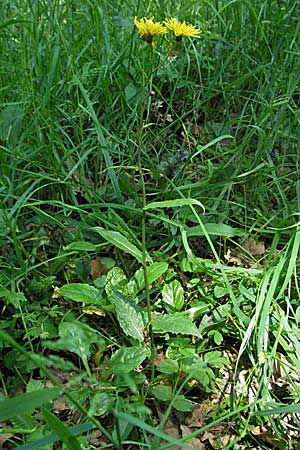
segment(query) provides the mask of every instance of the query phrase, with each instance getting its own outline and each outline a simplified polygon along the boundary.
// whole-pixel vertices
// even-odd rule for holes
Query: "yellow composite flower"
[[[167,32],[167,28],[162,24],[159,22],[155,22],[154,23],[153,18],[148,19],[144,17],[140,19],[136,18],[135,16],[134,21],[135,25],[139,31],[140,35],[146,42],[151,43],[153,42],[153,38],[157,35],[164,34]]]
[[[164,24],[169,30],[173,31],[176,37],[176,40],[181,40],[183,36],[199,37],[202,31],[194,26],[195,25],[187,25],[185,21],[181,22],[180,22],[175,18],[170,18],[172,19],[168,19],[164,20]]]

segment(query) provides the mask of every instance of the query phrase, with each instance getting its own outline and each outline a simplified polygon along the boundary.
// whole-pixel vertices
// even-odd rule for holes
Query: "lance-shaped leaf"
[[[110,301],[115,304],[118,321],[120,326],[125,334],[141,342],[144,340],[144,334],[143,336],[144,326],[144,322],[142,313],[140,308],[129,298],[114,288],[111,288],[111,294]]]
[[[140,250],[123,235],[117,231],[107,230],[101,227],[93,227],[92,229],[99,233],[103,238],[120,249],[126,253],[130,254],[134,257],[141,263],[143,263],[143,255],[141,250]],[[146,262],[152,262],[151,257],[146,253]]]

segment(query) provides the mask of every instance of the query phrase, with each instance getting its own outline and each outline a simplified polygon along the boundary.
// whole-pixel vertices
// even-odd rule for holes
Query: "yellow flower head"
[[[137,27],[141,37],[147,42],[151,44],[153,41],[154,36],[161,34],[165,34],[167,32],[167,28],[159,22],[153,22],[153,18],[148,19],[144,17],[139,20],[136,16],[134,19],[135,26]]]
[[[165,19],[164,24],[168,29],[173,31],[176,37],[176,40],[181,40],[183,36],[199,37],[202,31],[194,26],[192,25],[187,25],[185,21],[181,22],[179,22],[176,18],[173,18],[169,19]]]

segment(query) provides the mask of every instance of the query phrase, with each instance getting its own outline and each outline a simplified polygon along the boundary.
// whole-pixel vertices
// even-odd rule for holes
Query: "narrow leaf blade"
[[[42,390],[37,391],[23,394],[15,397],[6,399],[0,402],[0,422],[3,422],[18,415],[22,410],[22,414],[29,413],[40,406],[53,400],[60,395],[61,389],[59,388],[47,388]]]
[[[134,257],[141,263],[143,263],[143,258],[142,251],[140,250],[133,244],[123,235],[117,231],[107,230],[101,227],[93,227],[93,230],[97,232],[106,240],[120,249],[126,253],[130,254]],[[147,253],[146,258],[147,262],[152,262],[150,257]]]

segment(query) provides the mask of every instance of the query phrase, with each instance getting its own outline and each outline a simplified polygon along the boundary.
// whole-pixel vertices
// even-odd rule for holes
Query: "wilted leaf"
[[[169,332],[178,334],[178,333],[187,335],[191,335],[201,337],[201,335],[198,329],[192,321],[185,315],[181,313],[174,313],[176,314],[163,315],[157,318],[153,322],[153,332]]]
[[[144,322],[142,313],[140,309],[132,300],[114,288],[112,288],[110,301],[115,304],[118,321],[120,326],[125,334],[141,342],[144,340]]]
[[[0,448],[3,448],[4,447],[4,443],[8,440],[14,436],[14,434],[12,433],[5,433],[1,432],[0,437]]]
[[[265,254],[266,251],[264,242],[263,241],[259,241],[257,242],[252,238],[248,238],[243,244],[244,249],[248,251],[251,255],[255,257],[259,257]]]

